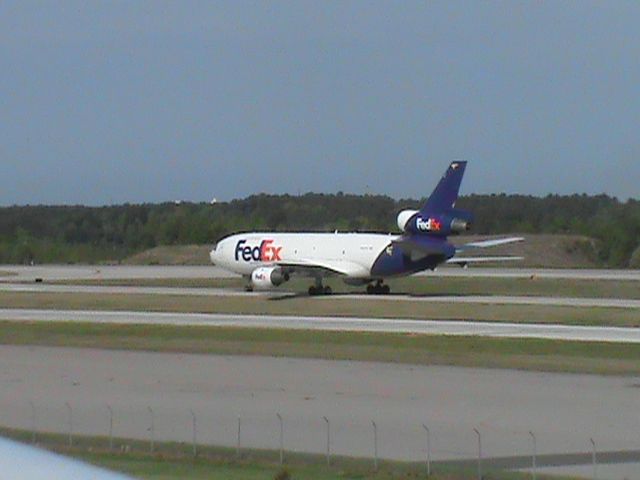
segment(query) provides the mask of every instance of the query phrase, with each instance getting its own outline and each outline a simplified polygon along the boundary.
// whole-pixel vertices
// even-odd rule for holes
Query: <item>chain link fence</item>
[[[479,479],[492,470],[520,469],[529,471],[535,480],[540,467],[548,465],[590,464],[596,479],[599,462],[619,462],[640,461],[640,450],[598,451],[599,446],[594,438],[582,438],[583,449],[573,454],[540,453],[542,438],[532,430],[507,432],[512,453],[505,456],[503,448],[494,449],[496,437],[506,432],[485,424],[470,430],[466,439],[454,438],[440,427],[435,428],[426,422],[409,428],[385,421],[383,414],[367,423],[338,421],[323,415],[295,416],[279,411],[269,412],[266,406],[262,414],[235,414],[212,416],[211,412],[194,410],[187,407],[170,409],[153,407],[152,403],[145,408],[105,405],[100,409],[74,404],[71,400],[59,406],[27,401],[17,411],[10,413],[4,426],[29,430],[31,442],[36,443],[44,432],[63,434],[71,447],[79,436],[100,436],[111,451],[126,450],[130,447],[125,439],[133,440],[153,454],[158,443],[168,441],[187,445],[192,455],[197,456],[201,447],[214,445],[229,448],[239,459],[245,450],[273,450],[274,461],[285,464],[289,452],[323,455],[328,466],[337,455],[370,458],[372,470],[377,470],[382,459],[397,459],[422,462],[425,474],[429,475],[440,467],[456,465],[476,472]]]

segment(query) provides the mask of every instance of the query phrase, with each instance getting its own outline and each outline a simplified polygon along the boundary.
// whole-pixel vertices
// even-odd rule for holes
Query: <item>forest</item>
[[[396,200],[387,196],[339,194],[273,195],[261,194],[227,202],[209,203],[191,203],[127,204],[98,207],[76,206],[13,206],[0,208],[0,263],[95,263],[120,261],[130,255],[158,245],[211,244],[231,233],[253,230],[296,231],[342,231],[397,232],[396,215],[402,208],[416,208],[425,200],[405,199]],[[633,267],[640,256],[640,201],[631,199],[624,202],[606,195],[534,196],[494,194],[461,196],[456,207],[471,210],[476,214],[472,233],[483,234],[526,233],[554,233],[583,235],[596,240],[598,260],[603,267]]]

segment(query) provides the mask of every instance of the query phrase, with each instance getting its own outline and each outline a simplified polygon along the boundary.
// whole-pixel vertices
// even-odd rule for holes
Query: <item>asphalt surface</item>
[[[585,307],[589,308],[598,307],[636,309],[640,309],[640,300],[634,299],[610,298],[545,297],[538,296],[468,295],[428,295],[422,296],[400,295],[392,295],[340,294],[335,296],[325,296],[313,297],[317,301],[330,301],[334,298],[364,300],[410,301],[415,302],[508,305],[533,305],[556,306]],[[118,286],[65,285],[14,283],[0,283],[0,291],[11,292],[54,293],[127,294],[202,296],[256,296],[280,298],[295,295],[294,293],[285,291],[264,291],[246,292],[234,289],[209,288],[168,287]]]
[[[159,278],[236,278],[239,276],[211,265],[191,266],[129,266],[125,265],[111,266],[53,265],[24,266],[18,265],[0,265],[0,272],[10,273],[10,276],[0,275],[0,281],[32,281],[39,277],[48,280],[114,279]],[[571,269],[494,268],[471,267],[467,269],[463,269],[456,267],[442,267],[433,272],[423,272],[418,275],[433,276],[516,278],[528,278],[532,276],[542,278],[604,280],[627,280],[640,281],[640,270]]]
[[[547,324],[525,324],[493,322],[412,320],[347,317],[320,317],[253,315],[152,312],[53,310],[27,309],[0,309],[0,320],[56,322],[82,322],[108,324],[144,324],[149,325],[212,326],[297,329],[308,330],[376,332],[446,335],[543,339],[629,343],[640,343],[640,328],[578,326]]]
[[[0,283],[0,291],[10,292],[53,293],[81,293],[104,294],[132,294],[165,295],[204,296],[282,296],[292,295],[288,292],[282,292],[278,293],[265,291],[247,292],[239,289],[207,288],[177,287],[154,287],[132,286],[106,286],[84,285],[64,285],[33,283]]]
[[[630,308],[635,309],[640,308],[640,300],[617,298],[590,298],[568,297],[522,296],[487,295],[428,295],[422,296],[400,295],[372,295],[350,294],[348,295],[340,295],[340,298],[350,298],[362,300],[380,299],[387,300],[439,303],[452,303],[506,305],[532,305],[585,307]],[[319,296],[318,299],[331,299],[326,296]]]
[[[566,462],[590,462],[590,438],[594,437],[600,452],[615,451],[620,458],[637,461],[640,444],[637,408],[640,401],[639,378],[561,374],[359,362],[230,356],[195,355],[21,346],[0,346],[0,423],[6,426],[31,429],[35,420],[30,402],[34,402],[36,430],[68,433],[69,413],[66,402],[72,407],[72,432],[107,435],[109,422],[108,406],[112,407],[114,435],[135,438],[190,442],[192,437],[190,408],[196,416],[198,442],[235,446],[240,415],[242,446],[277,449],[279,432],[278,413],[283,417],[285,449],[324,453],[327,427],[322,417],[327,416],[331,426],[331,451],[337,454],[373,456],[373,420],[377,423],[379,456],[386,458],[417,460],[424,459],[425,424],[430,428],[432,459],[472,459],[478,454],[474,427],[481,432],[484,457],[503,457],[501,465],[523,468],[531,451],[530,431],[535,432],[541,467],[549,458],[549,464],[558,464],[566,453]],[[152,408],[155,431],[150,431]]]

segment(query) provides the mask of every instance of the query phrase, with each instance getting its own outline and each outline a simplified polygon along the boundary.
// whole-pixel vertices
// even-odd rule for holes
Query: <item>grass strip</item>
[[[467,320],[535,323],[554,323],[572,325],[629,326],[640,327],[640,315],[636,309],[593,307],[577,307],[538,305],[501,305],[474,303],[433,303],[426,301],[409,301],[369,298],[365,300],[349,298],[311,298],[306,296],[290,297],[202,296],[138,294],[81,293],[66,293],[0,292],[0,304],[4,308],[25,308],[48,309],[190,312],[209,313],[290,315],[327,316],[344,316],[444,320]]]
[[[284,466],[278,464],[279,452],[271,450],[243,449],[239,458],[232,448],[198,445],[196,458],[191,445],[173,442],[155,442],[153,453],[149,452],[149,445],[147,441],[118,438],[114,438],[114,449],[109,449],[109,438],[100,436],[74,436],[72,446],[68,446],[68,435],[38,432],[36,437],[38,446],[109,469],[149,480],[165,480],[174,479],[197,480],[213,479],[222,480],[261,480],[289,478],[293,480],[332,480],[336,479],[355,480],[406,480],[426,477],[424,462],[405,462],[382,460],[378,463],[378,471],[373,471],[373,460],[333,455],[327,467],[325,455],[286,452]],[[448,462],[433,462],[431,479],[436,480],[463,480],[476,478],[475,468],[457,466]],[[522,480],[530,478],[529,474],[515,472],[488,470],[485,478],[497,480]],[[16,429],[0,428],[0,435],[27,443],[32,441],[32,432]],[[561,479],[556,476],[538,476],[542,479]]]
[[[0,325],[0,344],[53,346],[208,354],[246,355],[388,362],[414,364],[516,369],[538,371],[585,373],[609,375],[640,375],[640,345],[602,342],[579,342],[536,339],[521,339],[355,332],[328,332],[297,330],[196,326],[130,325],[113,325],[65,322],[20,322],[2,321]]]

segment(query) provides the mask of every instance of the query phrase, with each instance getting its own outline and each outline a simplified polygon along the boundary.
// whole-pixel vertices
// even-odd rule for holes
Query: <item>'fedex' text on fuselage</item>
[[[282,246],[273,246],[273,240],[269,239],[262,240],[260,244],[257,246],[252,247],[246,244],[246,240],[242,239],[237,242],[235,250],[235,260],[238,261],[241,257],[245,262],[256,261],[262,261],[264,262],[277,261],[281,260],[281,254]]]

